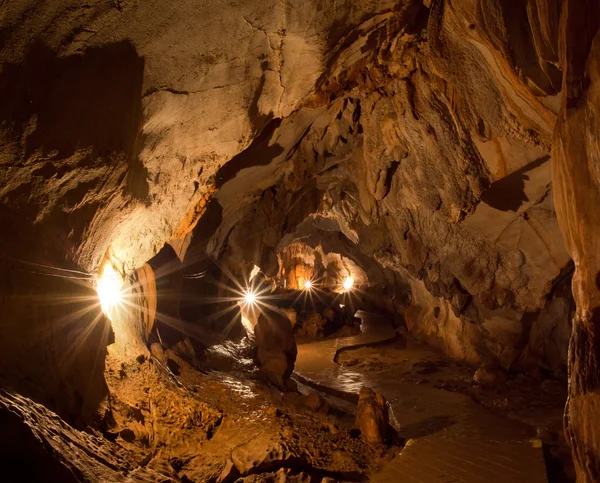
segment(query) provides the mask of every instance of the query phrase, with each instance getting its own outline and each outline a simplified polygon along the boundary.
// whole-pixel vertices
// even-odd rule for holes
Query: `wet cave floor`
[[[384,320],[363,313],[363,334],[348,338],[327,340],[300,345],[296,369],[300,380],[335,400],[351,401],[362,385],[367,386],[385,396],[390,404],[392,424],[399,430],[400,448],[395,449],[371,476],[370,481],[385,482],[404,481],[433,482],[437,481],[536,482],[548,481],[552,483],[575,481],[569,449],[562,435],[562,418],[566,395],[566,382],[520,374],[491,373],[482,384],[473,383],[474,368],[452,360],[436,349],[413,340],[409,336],[393,334]],[[375,343],[375,347],[359,345],[365,343]]]
[[[282,393],[260,381],[252,359],[252,344],[246,340],[211,347],[202,361],[192,361],[152,345],[150,354],[125,360],[109,349],[105,374],[111,394],[102,428],[76,430],[46,408],[14,393],[0,391],[0,411],[7,434],[17,434],[4,449],[7,461],[22,461],[2,480],[9,482],[69,482],[84,481],[256,483],[280,482],[319,483],[371,481],[380,482],[561,482],[573,481],[569,451],[561,436],[565,388],[561,382],[513,374],[487,385],[472,384],[474,368],[452,361],[438,351],[395,332],[387,321],[363,314],[362,333],[299,344],[294,376],[300,392]],[[383,395],[389,403],[391,423],[399,432],[390,445],[365,443],[354,426],[358,390],[365,386]],[[40,441],[49,453],[40,452]]]

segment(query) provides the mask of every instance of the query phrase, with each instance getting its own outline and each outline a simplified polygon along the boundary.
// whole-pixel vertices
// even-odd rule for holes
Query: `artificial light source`
[[[351,290],[354,284],[354,280],[353,277],[350,276],[345,278],[343,284],[344,291],[348,292],[347,291]]]
[[[251,289],[247,289],[244,295],[244,299],[245,303],[252,305],[253,304],[256,302],[256,295]]]
[[[310,290],[312,287],[312,282],[310,280],[306,280],[304,283],[304,289],[306,290]]]
[[[110,318],[112,309],[122,302],[123,297],[122,290],[123,281],[121,277],[111,264],[106,264],[101,275],[97,280],[97,293],[100,300],[102,311]]]

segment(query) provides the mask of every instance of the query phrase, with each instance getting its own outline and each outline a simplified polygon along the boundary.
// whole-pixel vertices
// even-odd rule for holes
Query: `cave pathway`
[[[407,440],[406,446],[378,473],[372,476],[371,481],[378,483],[416,482],[421,483],[457,482],[514,483],[547,483],[542,445],[531,427],[493,413],[465,395],[437,388],[427,384],[415,384],[400,382],[384,375],[370,375],[346,369],[335,362],[338,352],[366,345],[380,344],[393,340],[397,335],[387,320],[361,311],[357,315],[362,319],[362,333],[356,336],[299,344],[295,372],[299,380],[328,394],[356,402],[360,388],[366,386],[384,395],[390,404],[392,423],[399,425],[400,435]]]

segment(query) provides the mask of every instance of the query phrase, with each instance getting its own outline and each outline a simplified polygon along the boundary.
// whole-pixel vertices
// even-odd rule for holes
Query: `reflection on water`
[[[343,367],[334,362],[334,358],[338,350],[350,346],[372,343],[394,337],[395,333],[388,320],[360,311],[355,315],[362,319],[361,334],[298,345],[298,355],[295,367],[295,372],[307,380],[345,392],[358,393],[361,387],[368,385],[369,380],[366,376]]]
[[[393,405],[389,402],[391,401],[386,401],[387,409],[388,407],[389,419],[389,423],[396,431],[400,431],[401,427],[401,426],[396,417],[393,409]]]
[[[250,355],[252,351],[252,345],[248,338],[244,338],[238,343],[231,341],[226,341],[221,344],[209,347],[206,351],[207,363],[210,366],[224,370],[242,367],[248,369],[253,367],[254,363]]]
[[[248,399],[256,397],[256,395],[252,388],[247,384],[241,382],[241,381],[225,376],[220,380],[228,386],[231,391],[237,394],[240,398]]]

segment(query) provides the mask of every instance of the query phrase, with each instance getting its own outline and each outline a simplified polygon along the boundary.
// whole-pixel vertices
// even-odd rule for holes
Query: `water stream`
[[[547,481],[541,444],[531,427],[493,413],[464,394],[437,388],[431,385],[402,382],[385,373],[367,374],[346,368],[335,362],[340,352],[367,345],[375,345],[392,341],[398,336],[386,319],[360,311],[357,315],[363,320],[361,333],[355,336],[331,339],[299,345],[295,371],[298,380],[326,394],[335,396],[356,403],[361,386],[366,386],[385,396],[389,404],[392,423],[407,442],[406,446],[372,481],[384,482],[413,481],[424,483],[446,481],[501,483],[507,482],[542,483]]]

